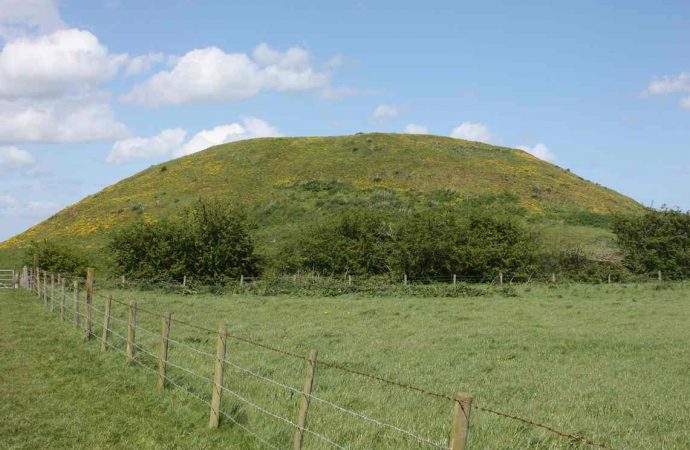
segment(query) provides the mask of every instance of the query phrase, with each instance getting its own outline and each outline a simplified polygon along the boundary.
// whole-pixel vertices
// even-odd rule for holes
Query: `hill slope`
[[[534,215],[557,220],[580,214],[592,215],[639,211],[642,207],[632,199],[583,179],[568,171],[540,160],[523,151],[439,136],[387,134],[376,133],[337,137],[268,138],[243,141],[219,146],[185,157],[154,166],[86,198],[21,234],[1,244],[0,248],[10,249],[22,246],[33,239],[79,240],[86,247],[97,248],[103,244],[107,231],[142,215],[149,220],[175,213],[201,196],[227,198],[244,205],[253,213],[258,225],[257,236],[259,247],[268,248],[293,228],[312,219],[315,214],[337,213],[338,209],[350,205],[363,205],[380,208],[409,208],[415,205],[465,201],[469,198],[491,198],[510,193],[511,201]]]

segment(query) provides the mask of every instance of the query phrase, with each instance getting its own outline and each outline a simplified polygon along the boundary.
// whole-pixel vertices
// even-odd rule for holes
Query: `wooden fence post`
[[[305,383],[299,411],[298,422],[294,437],[293,446],[293,450],[301,450],[303,441],[304,431],[306,426],[308,410],[310,402],[311,394],[313,387],[316,366],[317,356],[317,350],[311,350],[308,361],[308,365],[306,371]]]
[[[499,285],[503,285],[503,273],[501,272],[499,272]]]
[[[91,322],[92,316],[93,291],[94,275],[94,268],[87,268],[86,289],[85,309],[84,332],[84,339],[89,340],[92,334],[91,332],[92,326]]]
[[[121,284],[123,288],[125,285],[125,280],[126,282],[125,275],[122,275],[121,278]]]
[[[60,309],[60,317],[61,321],[65,321],[66,292],[65,279],[65,278],[61,278],[60,283],[61,292]]]
[[[554,273],[552,273],[552,283],[556,283],[556,274]]]
[[[168,350],[169,342],[168,342],[170,330],[170,321],[171,317],[169,312],[165,312],[163,315],[162,324],[162,329],[160,347],[158,379],[158,389],[165,389],[165,375],[168,358]]]
[[[47,295],[48,297],[47,282],[47,272],[43,270],[43,287],[42,285],[43,291],[43,297],[44,305],[48,307],[48,300]]]
[[[611,284],[611,274],[608,274],[608,284]]]
[[[73,283],[73,327],[78,329],[80,312],[79,303],[79,284],[78,280],[74,280]]]
[[[404,285],[407,285],[408,283],[408,281],[407,274],[404,274]]]
[[[472,397],[468,394],[462,392],[458,393],[456,401],[454,405],[453,420],[451,432],[451,438],[449,448],[449,450],[464,450],[467,448],[467,444],[469,433],[470,422],[472,403]]]
[[[209,428],[217,428],[219,424],[222,390],[224,363],[226,353],[227,341],[227,327],[224,323],[220,323],[217,344],[215,371],[214,378],[211,405],[209,424]]]
[[[50,298],[50,309],[52,313],[54,311],[55,299],[55,275],[51,273],[50,278],[50,287],[51,291]]]
[[[457,275],[455,274],[453,274],[453,285],[456,285],[457,283]]]
[[[662,272],[660,269],[658,272],[658,281],[662,281]]]
[[[129,316],[128,324],[127,345],[126,350],[127,358],[127,362],[130,363],[134,361],[135,332],[136,326],[136,317],[137,301],[130,301]]]
[[[185,287],[186,287],[187,279],[186,275],[183,276],[182,286]]]
[[[352,285],[352,275],[348,275],[348,285]]]
[[[112,301],[112,295],[109,295],[105,302],[104,314],[102,336],[101,351],[106,351],[107,349],[109,334],[109,329],[111,313]]]
[[[240,281],[239,285],[242,286],[243,286],[244,282],[244,277],[241,273],[240,277]]]

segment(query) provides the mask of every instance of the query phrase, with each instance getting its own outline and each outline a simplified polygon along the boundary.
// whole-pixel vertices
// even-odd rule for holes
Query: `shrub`
[[[115,263],[121,272],[133,278],[145,278],[157,280],[178,279],[185,275],[201,280],[218,280],[228,278],[236,278],[242,275],[253,276],[258,274],[258,261],[255,255],[253,242],[249,234],[246,218],[239,210],[217,201],[199,201],[191,207],[185,210],[180,218],[173,220],[168,219],[153,223],[148,223],[141,220],[123,228],[113,234],[109,246],[114,256]]]
[[[86,268],[90,262],[88,258],[76,249],[67,245],[61,244],[46,240],[32,241],[25,252],[23,264],[28,266],[32,266],[37,258],[39,267],[47,271],[72,276],[85,276]]]
[[[653,210],[649,209],[644,215],[630,216],[618,216],[613,220],[612,229],[617,237],[619,246],[623,254],[626,266],[632,271],[639,274],[653,272],[660,270],[669,278],[685,278],[690,276],[690,213],[669,209]]]

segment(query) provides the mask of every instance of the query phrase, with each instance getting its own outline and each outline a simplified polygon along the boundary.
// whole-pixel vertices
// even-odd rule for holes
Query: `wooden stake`
[[[242,275],[240,275],[240,286],[243,286],[244,282],[244,276]]]
[[[127,362],[129,363],[133,362],[134,358],[135,335],[136,323],[136,311],[137,305],[136,301],[131,301],[129,310],[128,331],[126,352],[127,356]]]
[[[457,283],[457,275],[455,274],[453,274],[453,285],[456,285]]]
[[[348,275],[348,285],[352,285],[352,276],[350,275]]]
[[[111,313],[112,301],[112,295],[109,295],[105,302],[104,314],[102,335],[101,350],[103,352],[107,350],[109,334],[109,329]]]
[[[94,279],[94,268],[87,268],[86,289],[86,302],[88,305],[92,305],[93,301]]]
[[[317,356],[317,350],[312,350],[309,356],[302,399],[299,411],[298,422],[294,437],[293,446],[293,450],[301,450],[303,441],[304,431],[306,426],[308,410],[310,402],[311,394],[313,387],[316,366]]]
[[[556,283],[556,274],[554,273],[552,273],[552,283]]]
[[[125,285],[125,275],[122,275],[121,278],[121,284],[123,288]]]
[[[168,342],[170,330],[170,313],[165,311],[162,321],[162,329],[160,347],[158,378],[158,389],[165,389],[165,375],[168,358]]]
[[[404,285],[407,285],[408,283],[407,274],[404,274]]]
[[[50,278],[50,287],[51,291],[50,300],[50,308],[51,312],[54,311],[55,299],[55,275],[51,273]]]
[[[66,282],[65,278],[61,278],[60,281],[61,294],[60,307],[60,317],[61,321],[65,321],[66,294],[66,289],[65,282]]]
[[[660,269],[658,272],[658,281],[662,281],[662,273]]]
[[[459,392],[456,401],[454,405],[453,420],[451,432],[451,438],[449,448],[449,450],[465,450],[467,447],[467,443],[469,432],[472,402],[472,398],[468,393]]]
[[[608,284],[611,284],[611,274],[608,274]]]
[[[499,272],[499,285],[503,285],[503,273],[501,272]]]
[[[75,329],[78,328],[79,322],[79,313],[80,315],[79,308],[79,287],[78,280],[74,280],[73,283],[73,326]]]
[[[183,279],[182,286],[185,287],[186,287],[187,278],[185,274],[183,277]]]
[[[47,272],[45,271],[43,271],[43,297],[44,305],[48,306],[48,300],[47,295],[48,297],[47,290]]]
[[[223,322],[219,326],[219,330],[217,344],[215,371],[212,395],[210,416],[209,423],[209,428],[217,428],[219,424],[222,390],[224,363],[226,353],[227,339],[227,327]]]

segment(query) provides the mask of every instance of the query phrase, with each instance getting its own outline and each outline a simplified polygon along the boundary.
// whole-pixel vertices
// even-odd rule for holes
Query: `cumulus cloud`
[[[328,86],[320,91],[319,95],[321,99],[330,100],[338,100],[346,97],[364,95],[373,95],[379,93],[379,91],[375,89],[365,89],[353,87],[346,86],[332,87]]]
[[[690,73],[684,72],[673,76],[667,76],[653,80],[649,84],[647,88],[644,92],[644,94],[651,95],[661,95],[682,92],[690,92]]]
[[[462,124],[454,128],[450,133],[450,137],[468,140],[488,143],[492,141],[492,136],[487,126],[481,123],[467,122],[463,122]]]
[[[381,121],[397,118],[401,113],[400,108],[391,105],[383,104],[379,104],[374,110],[371,114],[371,118]]]
[[[11,39],[25,35],[29,33],[44,32],[51,32],[64,26],[59,14],[57,4],[55,0],[0,0],[0,36],[6,39]]]
[[[4,193],[0,193],[0,216],[24,217],[29,218],[43,218],[54,213],[59,209],[59,205],[55,203],[47,201],[29,201],[21,202],[11,195]]]
[[[299,47],[293,47],[283,52],[277,51],[265,44],[261,44],[254,49],[252,56],[242,53],[227,53],[216,47],[211,47],[193,50],[180,57],[171,69],[158,72],[143,83],[136,86],[128,93],[122,96],[122,100],[131,103],[148,106],[154,106],[200,102],[233,101],[251,97],[263,91],[305,91],[325,88],[329,82],[328,74],[315,71],[311,66],[309,52]]]
[[[281,135],[278,130],[263,120],[255,117],[244,117],[240,123],[232,123],[197,132],[192,138],[185,142],[187,132],[180,128],[164,130],[157,135],[149,138],[131,138],[119,141],[114,144],[110,153],[106,158],[106,162],[114,164],[121,164],[136,159],[159,157],[178,157],[191,154],[205,149],[212,146],[247,139],[262,137],[276,137]]]
[[[517,146],[517,148],[525,151],[540,159],[550,162],[554,162],[556,160],[556,156],[551,152],[547,146],[542,143],[538,143],[532,147],[524,145]]]
[[[411,134],[428,134],[429,132],[428,128],[425,126],[411,123],[407,125],[406,125],[404,129],[404,133]]]
[[[0,99],[56,96],[65,93],[89,90],[114,77],[118,70],[128,59],[127,55],[112,55],[91,32],[75,29],[62,29],[49,34],[33,37],[20,38],[7,43],[0,53]]]
[[[155,52],[157,53],[150,53],[128,58],[124,71],[126,75],[138,75],[150,72],[152,70],[157,66],[164,64],[171,66],[175,64],[178,58],[161,53]]]
[[[120,139],[126,137],[129,133],[128,128],[116,119],[115,114],[106,100],[98,96],[74,96],[55,99],[0,101],[0,142],[51,142],[68,143]]]
[[[20,171],[24,172],[29,171],[35,166],[35,159],[32,154],[15,146],[0,146],[0,172],[7,171]]]
[[[686,97],[681,100],[681,107],[685,109],[690,111],[690,96]]]
[[[209,130],[203,130],[195,135],[190,140],[177,155],[178,156],[191,154],[212,146],[236,141],[262,137],[276,137],[281,136],[280,132],[265,121],[255,117],[246,117],[242,119],[242,124],[236,123],[218,126]]]
[[[187,132],[179,128],[162,130],[158,135],[148,138],[135,137],[117,141],[113,146],[111,151],[106,158],[106,162],[112,164],[121,164],[134,159],[150,158],[158,156],[168,156],[179,150],[183,145]]]

